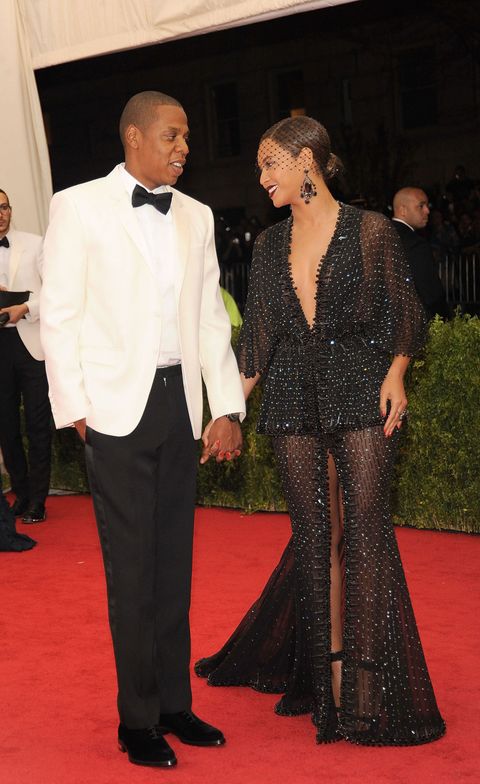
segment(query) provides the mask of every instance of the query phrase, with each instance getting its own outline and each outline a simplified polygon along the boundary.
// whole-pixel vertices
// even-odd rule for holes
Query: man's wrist
[[[236,412],[234,413],[225,414],[226,418],[231,422],[238,423],[240,422],[240,413]]]

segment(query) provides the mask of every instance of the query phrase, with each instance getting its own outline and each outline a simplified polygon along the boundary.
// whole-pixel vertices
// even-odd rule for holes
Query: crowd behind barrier
[[[445,290],[447,302],[453,306],[460,306],[461,311],[479,315],[480,311],[480,253],[449,253],[439,260],[439,275]]]

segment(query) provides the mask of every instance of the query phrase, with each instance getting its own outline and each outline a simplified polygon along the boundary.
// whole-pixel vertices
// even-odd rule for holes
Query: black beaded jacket
[[[398,234],[387,217],[342,204],[332,239],[318,270],[315,319],[312,328],[308,324],[294,287],[289,259],[292,217],[265,230],[255,243],[244,322],[237,350],[239,368],[247,378],[261,373],[264,378],[264,391],[256,432],[274,435],[328,433],[340,429],[356,430],[383,423],[379,408],[380,388],[394,355],[415,355],[421,348],[425,340],[426,318],[416,293]]]

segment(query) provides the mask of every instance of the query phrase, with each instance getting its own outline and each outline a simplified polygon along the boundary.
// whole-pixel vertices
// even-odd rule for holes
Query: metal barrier
[[[475,313],[480,310],[480,254],[473,253],[465,254],[457,254],[451,253],[439,260],[438,265],[439,275],[445,290],[447,302],[453,307],[460,306],[462,310],[471,311]],[[246,262],[237,262],[230,266],[221,268],[220,283],[234,298],[241,312],[243,313],[246,300],[250,267]]]
[[[477,306],[473,309],[477,310],[480,303],[480,255],[475,253],[467,254],[448,254],[439,261],[439,275],[445,290],[447,302],[453,306],[459,305],[463,309],[467,309],[471,306]]]
[[[247,295],[250,266],[245,262],[237,262],[229,267],[221,267],[220,272],[220,285],[228,291],[235,300],[238,307],[243,315]]]

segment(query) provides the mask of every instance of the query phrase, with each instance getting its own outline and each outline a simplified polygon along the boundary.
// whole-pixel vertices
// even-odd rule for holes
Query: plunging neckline
[[[287,233],[288,233],[287,252],[286,259],[289,283],[305,325],[307,329],[308,333],[312,334],[315,329],[317,319],[319,283],[324,263],[328,256],[337,235],[344,209],[344,203],[338,202],[339,207],[334,228],[330,239],[324,252],[318,262],[315,277],[314,311],[313,320],[311,325],[306,316],[304,309],[297,291],[297,287],[294,282],[291,260],[291,254],[293,219],[292,215],[288,218]]]

